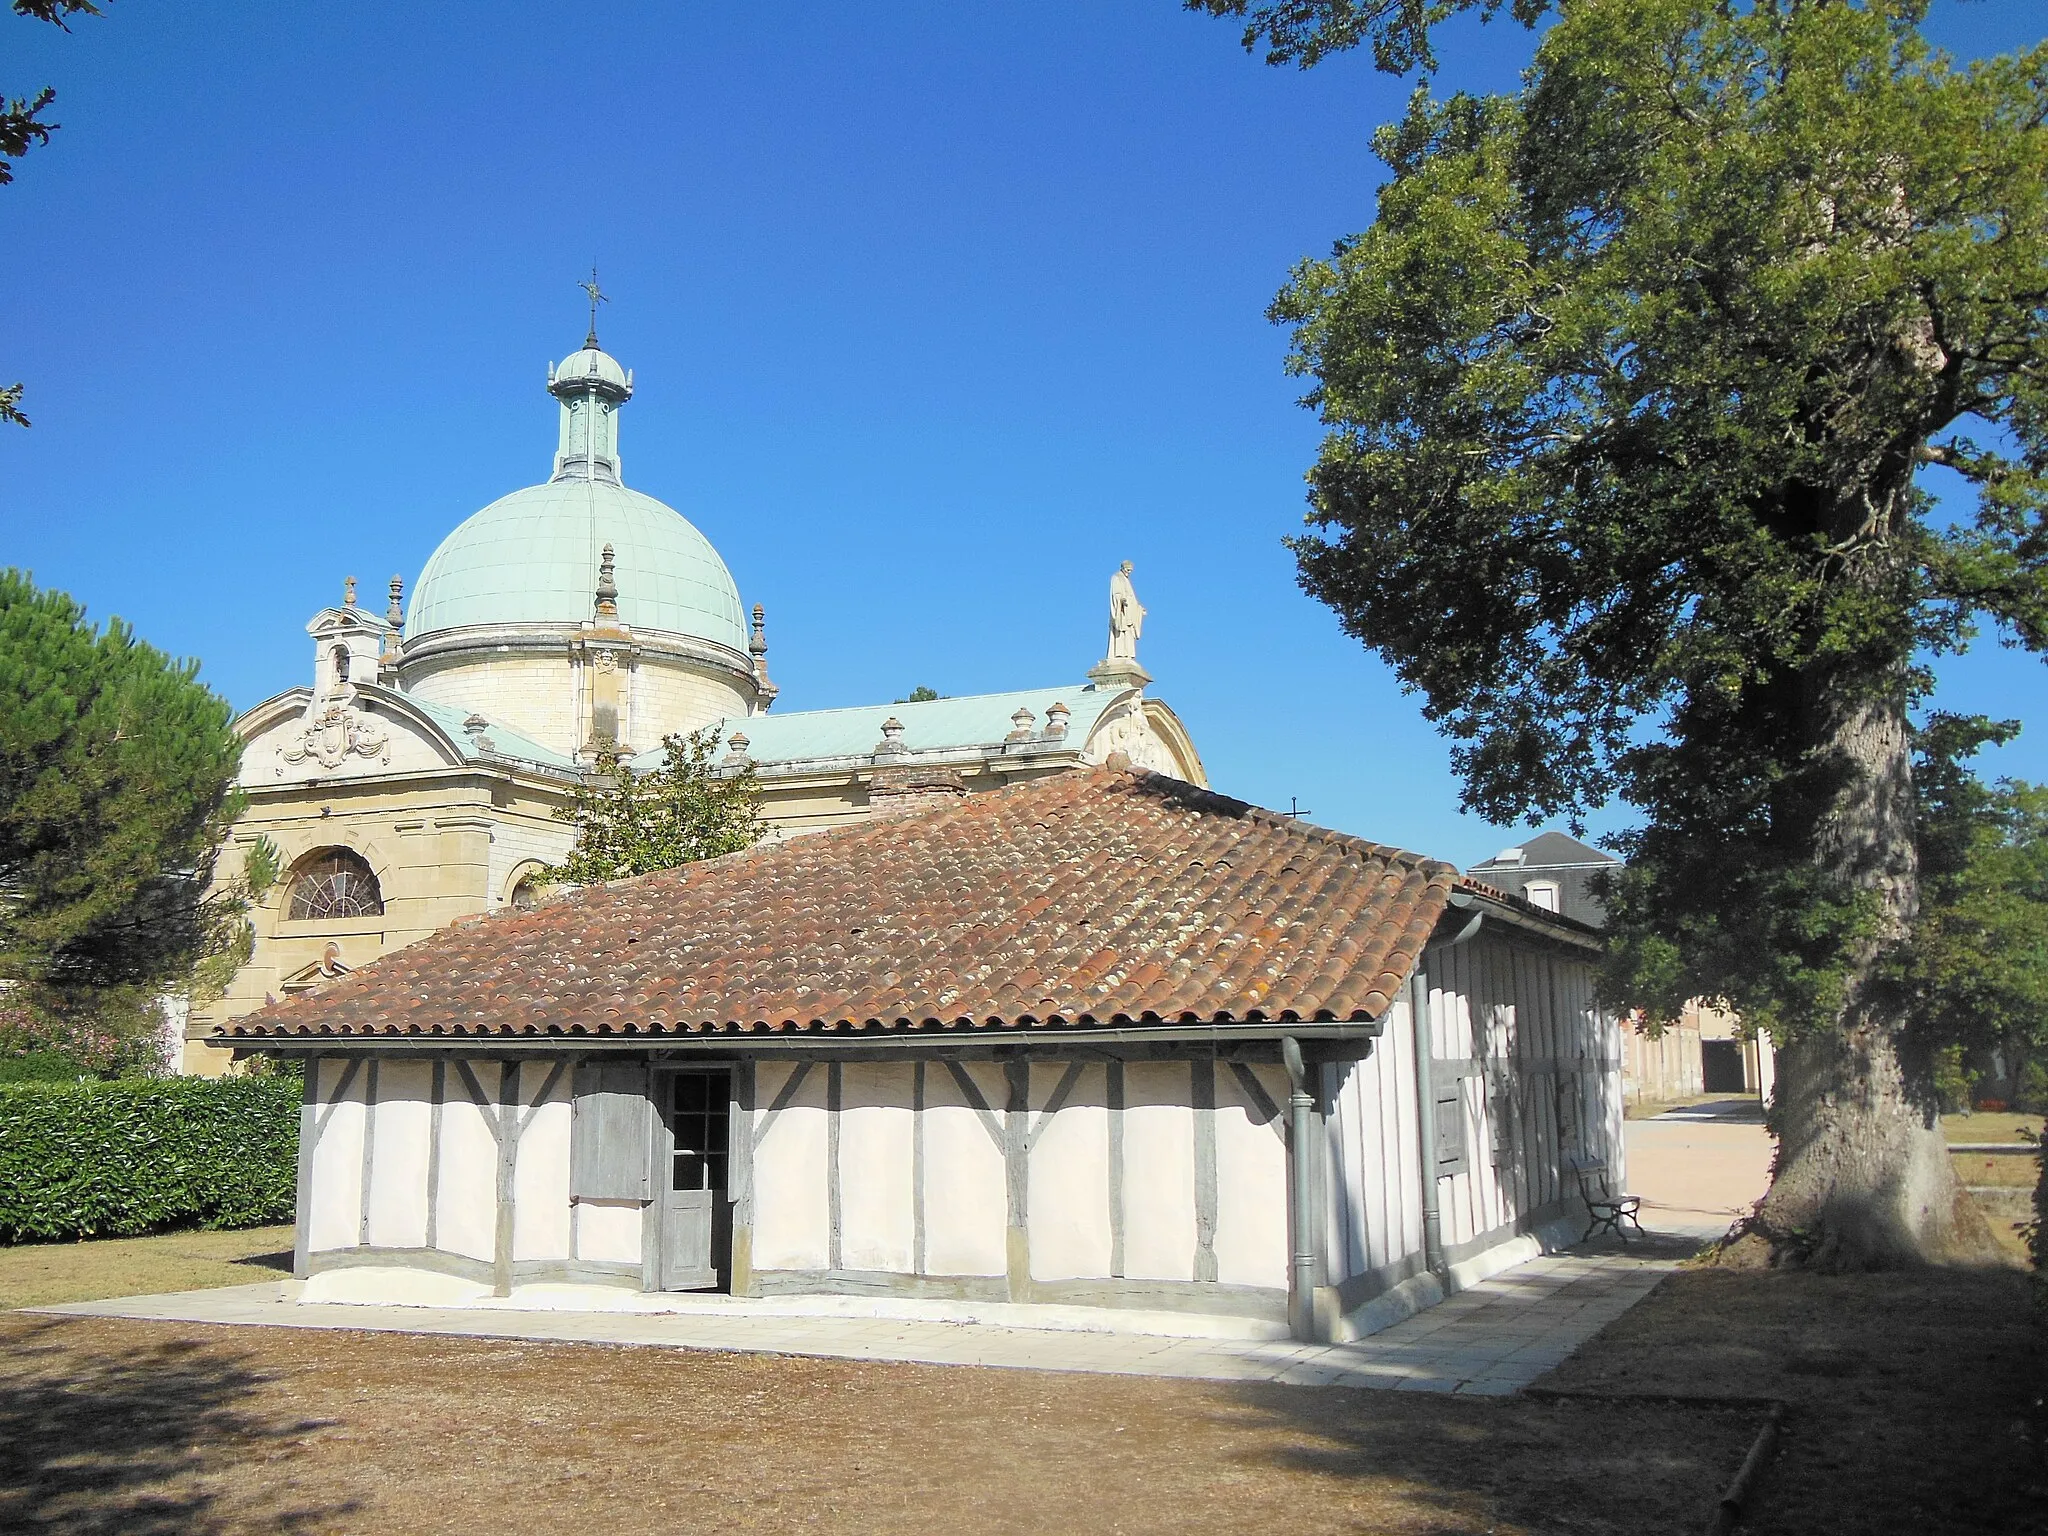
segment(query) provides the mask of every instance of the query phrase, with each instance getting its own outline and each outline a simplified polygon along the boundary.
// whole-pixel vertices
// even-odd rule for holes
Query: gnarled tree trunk
[[[1832,1268],[1872,1268],[1994,1252],[1988,1226],[1957,1180],[1939,1125],[1929,1063],[1907,1035],[1903,1000],[1880,985],[1879,968],[1887,950],[1910,935],[1919,902],[1911,744],[1902,665],[1896,685],[1858,699],[1835,667],[1817,669],[1807,698],[1815,736],[1813,766],[1830,789],[1812,835],[1812,858],[1824,874],[1874,903],[1875,920],[1849,954],[1843,1004],[1834,1020],[1814,1020],[1779,1048],[1774,1119],[1780,1142],[1773,1181],[1752,1229],[1770,1242],[1775,1256]],[[1896,573],[1866,548],[1863,580],[1881,581]],[[1903,479],[1889,509],[1902,522],[1906,486]]]

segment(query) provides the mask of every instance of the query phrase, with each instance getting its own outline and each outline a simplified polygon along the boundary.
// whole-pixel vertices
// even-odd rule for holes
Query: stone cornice
[[[402,673],[426,661],[440,662],[473,654],[481,660],[509,651],[537,652],[567,659],[592,636],[587,627],[547,624],[467,625],[433,632],[407,640],[401,649],[399,667]],[[750,695],[756,686],[752,659],[738,650],[702,638],[657,631],[633,630],[630,651],[635,656],[681,661],[733,677]]]

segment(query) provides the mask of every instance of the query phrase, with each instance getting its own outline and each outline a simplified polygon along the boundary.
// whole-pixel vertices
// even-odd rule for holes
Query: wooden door
[[[662,1109],[667,1150],[660,1204],[660,1288],[666,1290],[722,1289],[729,1284],[730,1208],[727,1200],[731,1077],[728,1067],[682,1069],[664,1077]]]

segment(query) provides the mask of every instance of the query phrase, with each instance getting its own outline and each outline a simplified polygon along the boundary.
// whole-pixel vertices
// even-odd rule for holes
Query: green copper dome
[[[592,618],[602,546],[614,546],[620,618],[635,630],[696,636],[745,654],[746,640],[740,597],[731,574],[710,542],[680,514],[651,497],[611,482],[565,479],[515,491],[474,514],[447,536],[426,564],[413,591],[405,625],[406,638],[467,625],[550,624],[572,627]]]
[[[619,617],[634,630],[698,637],[745,654],[747,640],[738,590],[718,552],[690,522],[664,504],[620,482],[616,413],[632,394],[631,374],[596,346],[594,334],[584,349],[549,374],[549,391],[560,403],[560,437],[552,480],[507,495],[467,519],[445,538],[426,564],[413,591],[404,629],[407,639],[458,627],[507,624],[579,625],[593,616],[602,549],[610,544],[615,554]]]

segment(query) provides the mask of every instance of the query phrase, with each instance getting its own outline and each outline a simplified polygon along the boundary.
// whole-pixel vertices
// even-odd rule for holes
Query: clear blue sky
[[[1294,260],[1369,222],[1378,172],[1366,139],[1406,93],[1355,56],[1303,73],[1268,69],[1239,51],[1232,26],[1180,13],[1174,0],[875,0],[866,4],[236,4],[118,0],[70,34],[0,15],[0,91],[57,86],[62,130],[0,194],[10,279],[0,291],[0,376],[27,381],[33,430],[0,432],[0,559],[132,623],[243,708],[310,676],[303,622],[355,573],[372,599],[472,510],[547,473],[556,429],[543,367],[581,342],[585,310],[573,283],[596,261],[610,295],[601,334],[638,378],[622,437],[627,481],[683,510],[721,549],[748,602],[765,602],[782,709],[887,701],[924,682],[952,695],[1075,679],[1102,653],[1107,575],[1127,557],[1149,614],[1142,655],[1225,791],[1469,864],[1519,836],[1460,814],[1445,747],[1387,672],[1298,591],[1281,538],[1301,525],[1302,477],[1319,437],[1262,311]],[[2048,670],[1990,645],[1948,668],[1951,707],[2036,717],[2038,732],[1995,757],[1993,770],[2048,780]],[[2030,42],[2042,29],[2029,0],[1942,1],[1933,30],[1964,55]],[[1447,84],[1504,87],[1527,56],[1527,34],[1499,25],[1453,32]]]

